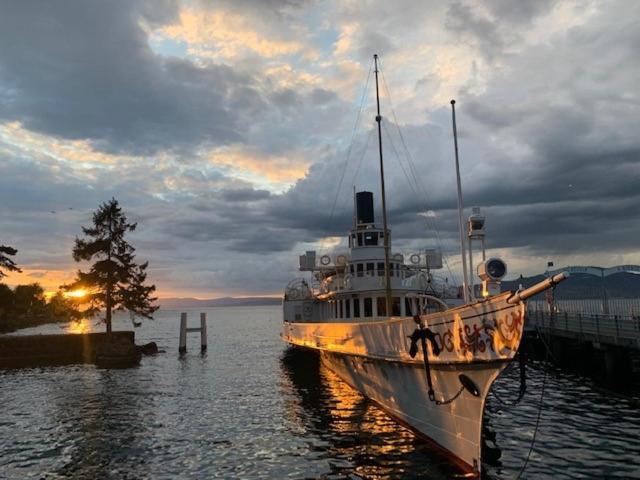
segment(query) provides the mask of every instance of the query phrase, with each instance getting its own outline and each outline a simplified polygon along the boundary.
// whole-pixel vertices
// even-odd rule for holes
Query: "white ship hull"
[[[491,384],[516,353],[522,336],[524,319],[524,307],[523,303],[509,304],[506,300],[511,294],[507,292],[489,300],[421,317],[423,324],[435,334],[435,341],[441,352],[436,356],[432,346],[428,346],[431,377],[436,400],[445,401],[457,396],[451,403],[439,404],[429,399],[426,370],[421,350],[413,359],[409,354],[410,336],[418,327],[412,317],[395,317],[385,321],[365,323],[284,323],[283,339],[293,345],[318,350],[324,363],[345,381],[377,404],[400,422],[434,444],[465,471],[479,474],[481,466],[481,434],[484,406]],[[477,388],[477,397],[461,386],[460,373],[469,378]]]

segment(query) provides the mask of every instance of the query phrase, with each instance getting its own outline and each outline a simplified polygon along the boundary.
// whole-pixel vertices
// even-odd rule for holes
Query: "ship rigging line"
[[[352,131],[351,137],[343,167],[330,214],[325,231],[329,232],[330,227],[332,223],[333,217],[344,179],[357,132],[364,104],[368,90],[372,67],[372,63],[370,63],[369,70],[367,76],[358,111]],[[326,236],[321,241],[319,250],[322,254],[325,248]]]
[[[382,81],[388,100],[393,119],[406,155],[409,168],[415,184],[422,194],[427,208],[430,203],[428,194],[423,186],[418,179],[417,169],[412,156],[407,146],[398,121],[394,109],[390,91],[388,87],[384,73],[379,63],[379,69],[382,77]],[[429,217],[425,216],[428,228],[434,233],[437,246],[443,254],[443,260],[454,284],[458,284],[456,277],[451,269],[446,256],[442,247],[442,241],[434,218],[432,222]],[[405,174],[410,185],[412,180]],[[401,157],[396,153],[398,157],[399,163],[401,163]],[[416,193],[416,196],[420,197],[420,193]]]

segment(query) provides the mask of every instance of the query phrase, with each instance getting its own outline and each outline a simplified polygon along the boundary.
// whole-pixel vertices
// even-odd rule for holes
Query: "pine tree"
[[[158,307],[151,304],[157,299],[150,296],[155,289],[155,285],[145,286],[147,262],[140,265],[135,263],[134,249],[124,238],[126,233],[136,230],[137,224],[128,222],[117,201],[113,198],[110,202],[103,203],[93,215],[93,226],[89,228],[82,227],[85,238],[76,238],[73,254],[74,261],[94,261],[88,272],[78,271],[76,280],[72,284],[64,286],[66,290],[87,289],[87,300],[88,308],[82,313],[91,316],[104,309],[107,334],[112,331],[112,310],[126,310],[150,319]]]
[[[9,246],[0,245],[0,279],[8,275],[2,270],[21,272],[21,270],[17,267],[15,263],[9,256],[13,256],[17,253],[16,249]]]

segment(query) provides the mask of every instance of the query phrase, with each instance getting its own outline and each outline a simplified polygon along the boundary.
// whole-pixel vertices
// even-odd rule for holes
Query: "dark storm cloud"
[[[0,206],[2,237],[17,242],[26,258],[69,268],[71,242],[98,203],[115,196],[140,226],[134,237],[140,256],[151,261],[152,278],[165,290],[277,293],[295,271],[298,252],[329,235],[344,236],[352,221],[351,186],[375,192],[377,216],[380,220],[378,161],[374,134],[365,150],[368,131],[375,126],[371,111],[366,112],[339,190],[355,110],[329,80],[320,88],[292,83],[286,88],[255,72],[267,67],[265,59],[252,59],[239,67],[206,63],[205,68],[185,60],[157,56],[149,47],[144,24],[160,25],[173,22],[177,8],[171,3],[21,3],[0,6],[0,118],[21,121],[25,128],[58,137],[89,140],[94,147],[111,152],[197,152],[187,164],[184,154],[166,162],[144,157],[78,173],[53,157],[32,162],[0,153]],[[637,101],[638,6],[615,2],[567,31],[525,45],[523,33],[554,7],[554,2],[516,2],[488,0],[479,7],[456,1],[443,8],[440,2],[383,3],[364,19],[359,5],[346,6],[346,20],[357,22],[362,29],[353,37],[352,57],[370,59],[371,50],[386,54],[424,46],[405,42],[404,32],[427,21],[433,8],[446,18],[450,43],[462,41],[472,46],[470,57],[452,59],[454,64],[492,62],[481,89],[473,81],[450,93],[458,98],[458,121],[465,205],[480,205],[487,216],[488,245],[492,248],[521,249],[534,254],[584,254],[596,260],[601,252],[636,252],[640,229],[640,140],[636,131],[640,114]],[[405,158],[401,164],[384,130],[389,213],[395,249],[411,245],[429,246],[436,225],[446,252],[456,252],[457,226],[450,110],[446,104],[428,112],[428,119],[401,125],[422,186],[416,188]],[[232,178],[236,166],[214,167],[205,147],[231,142],[243,143],[256,159],[292,155],[312,162],[307,175],[281,194]],[[228,2],[221,5],[263,21],[264,30],[278,29],[304,10],[305,2],[275,1],[269,2]],[[449,83],[438,71],[424,69],[429,90]],[[401,156],[402,145],[385,105],[382,117]],[[388,72],[389,87],[394,92],[394,73]],[[436,219],[417,215],[433,209]],[[377,23],[384,35],[371,33]],[[402,101],[420,103],[410,95]]]
[[[520,41],[523,29],[531,24],[535,18],[549,12],[556,2],[555,0],[530,0],[514,2],[507,0],[486,0],[480,3],[491,15],[487,15],[471,2],[455,1],[450,3],[447,11],[445,26],[456,35],[462,39],[476,43],[481,51],[487,59],[492,60],[507,48]]]
[[[268,199],[271,195],[269,191],[265,190],[249,188],[237,188],[235,189],[223,189],[220,193],[221,198],[228,202],[249,202]]]
[[[150,48],[142,22],[159,23],[170,21],[175,15],[175,7],[169,2],[62,2],[4,2],[0,8],[0,117],[6,120],[17,120],[30,130],[72,139],[90,139],[95,148],[111,152],[151,153],[161,150],[186,150],[205,142],[226,143],[242,139],[239,116],[261,108],[261,99],[252,86],[253,78],[222,65],[199,67],[182,59],[158,57]]]

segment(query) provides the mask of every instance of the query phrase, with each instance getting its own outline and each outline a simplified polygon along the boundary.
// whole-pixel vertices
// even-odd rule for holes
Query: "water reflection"
[[[63,381],[52,386],[49,398],[55,400],[51,414],[58,426],[58,436],[66,439],[64,451],[59,466],[45,478],[146,478],[149,473],[144,460],[147,455],[141,447],[145,444],[141,440],[148,434],[146,426],[153,416],[142,404],[144,383],[137,380],[135,370],[130,371],[131,382],[124,388],[121,372],[85,368],[85,374],[77,376],[74,382]]]
[[[326,478],[346,478],[350,475],[371,479],[422,478],[437,479],[454,478],[457,474],[456,470],[411,433],[399,425],[369,401],[342,381],[322,364],[316,354],[289,347],[280,358],[284,381],[284,397],[289,399],[286,406],[289,417],[295,419],[300,428],[300,434],[308,438],[319,438],[323,441],[312,446],[323,457],[329,459],[330,473]]]
[[[93,330],[91,320],[84,318],[76,321],[72,321],[67,324],[65,333],[79,334],[91,332]]]

